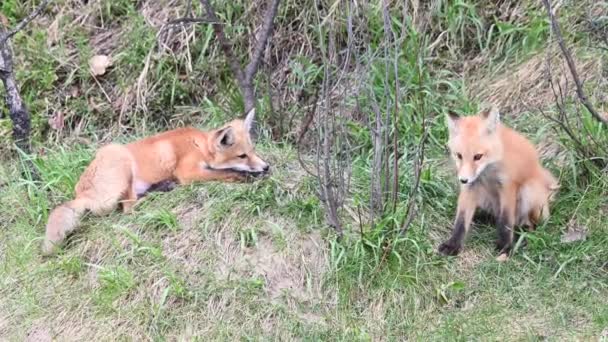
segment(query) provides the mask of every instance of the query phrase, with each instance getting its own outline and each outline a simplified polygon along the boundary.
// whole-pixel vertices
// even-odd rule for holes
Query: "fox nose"
[[[465,178],[461,178],[459,179],[462,184],[466,184],[468,183],[468,179]]]
[[[268,172],[270,168],[271,167],[267,164],[263,167],[263,171],[266,172]]]

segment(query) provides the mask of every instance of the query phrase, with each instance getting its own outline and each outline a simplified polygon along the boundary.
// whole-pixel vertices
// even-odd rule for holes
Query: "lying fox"
[[[457,168],[458,178],[461,183],[456,217],[451,238],[439,246],[439,253],[446,255],[457,255],[463,246],[463,241],[469,229],[476,209],[480,208],[493,216],[496,220],[499,239],[497,245],[500,255],[508,255],[512,248],[514,237],[513,230],[515,225],[528,226],[532,231],[538,223],[549,216],[549,204],[559,186],[557,181],[550,172],[541,166],[535,147],[523,136],[500,123],[499,112],[496,106],[475,116],[461,117],[452,113],[446,116],[449,133],[448,146]]]
[[[180,184],[186,184],[198,181],[225,181],[230,182],[243,181],[266,174],[269,170],[269,165],[256,155],[250,136],[250,132],[255,113],[253,108],[243,120],[235,120],[216,130],[208,132],[203,132],[193,128],[182,128],[169,131],[125,145],[111,144],[100,148],[94,159],[81,176],[75,188],[76,198],[59,206],[51,212],[46,228],[46,236],[42,246],[43,254],[51,254],[70,232],[76,228],[81,217],[87,210],[96,215],[102,215],[115,209],[120,202],[124,213],[129,213],[138,199],[156,185],[175,181]]]

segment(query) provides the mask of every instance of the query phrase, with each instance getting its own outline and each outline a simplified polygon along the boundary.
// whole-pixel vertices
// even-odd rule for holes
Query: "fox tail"
[[[87,211],[86,210],[91,208],[91,199],[83,197],[62,204],[54,209],[49,216],[48,222],[46,228],[46,234],[42,248],[43,255],[49,255],[53,253],[58,245],[60,245],[67,235],[77,227],[83,214]]]

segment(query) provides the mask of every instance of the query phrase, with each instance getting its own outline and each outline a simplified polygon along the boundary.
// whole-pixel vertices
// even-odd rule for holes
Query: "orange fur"
[[[541,165],[535,147],[525,137],[500,123],[499,114],[496,107],[475,116],[461,117],[451,113],[447,117],[449,136],[448,145],[458,173],[458,178],[461,183],[457,213],[451,238],[439,246],[439,252],[448,255],[456,255],[461,249],[475,212],[478,208],[491,213],[497,220],[497,227],[499,234],[498,246],[501,253],[507,253],[511,250],[513,242],[513,230],[515,225],[526,225],[533,229],[540,220],[549,217],[549,203],[559,186],[552,174]]]
[[[249,133],[253,119],[253,109],[244,120],[234,120],[218,130],[205,132],[192,128],[183,128],[165,132],[126,145],[110,144],[99,149],[94,159],[84,172],[75,188],[76,198],[59,206],[50,213],[46,229],[46,235],[42,248],[44,254],[51,254],[67,235],[77,227],[80,217],[87,210],[96,215],[102,215],[114,210],[120,202],[125,213],[130,212],[137,199],[155,184],[162,182],[176,180],[180,185],[200,181],[224,181],[231,182],[248,180],[253,176],[265,174],[270,167],[255,152]]]

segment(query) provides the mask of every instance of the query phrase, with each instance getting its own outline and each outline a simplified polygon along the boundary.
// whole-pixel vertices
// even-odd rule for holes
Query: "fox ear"
[[[255,113],[255,107],[248,112],[244,121],[245,127],[248,132],[251,132],[253,125]]]
[[[233,145],[235,140],[234,133],[232,127],[229,126],[217,132],[217,137],[216,142],[217,140],[217,145],[221,148],[225,148],[229,147]]]
[[[458,130],[458,121],[460,120],[460,116],[454,112],[450,111],[446,114],[446,120],[450,135],[456,135]]]
[[[494,133],[496,130],[500,121],[500,113],[498,109],[494,104],[490,109],[485,111],[481,113],[481,117],[484,119],[488,133]]]

